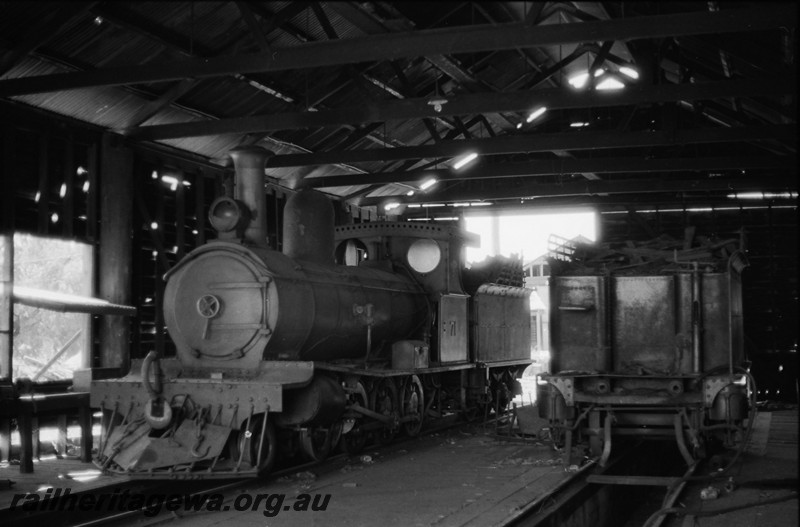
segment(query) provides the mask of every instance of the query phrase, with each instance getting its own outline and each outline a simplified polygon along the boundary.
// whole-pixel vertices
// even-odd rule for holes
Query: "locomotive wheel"
[[[363,418],[359,417],[350,431],[342,435],[341,440],[341,445],[344,451],[350,455],[356,455],[360,453],[366,445],[368,438],[368,433],[361,430],[360,424],[363,424]],[[349,395],[351,403],[357,403],[366,409],[368,406],[368,399],[366,391],[362,383],[358,382],[355,386],[356,392]]]
[[[414,416],[416,420],[410,421],[403,422],[403,428],[409,436],[414,437],[420,433],[422,427],[425,409],[423,388],[420,380],[416,375],[412,375],[403,385],[402,394],[402,417]]]
[[[426,375],[422,377],[425,395],[424,399],[428,401],[427,404],[428,406],[425,410],[426,415],[439,416],[441,415],[441,409],[437,403],[439,402],[442,385],[438,372],[433,374]]]
[[[281,454],[281,459],[290,459],[296,457],[300,452],[301,448],[299,436],[294,430],[282,428],[277,428],[276,432],[278,444],[278,450]]]
[[[314,461],[322,461],[326,459],[332,450],[338,443],[341,436],[342,425],[340,421],[328,427],[315,427],[302,429],[299,434],[300,446],[307,457]]]
[[[384,378],[377,382],[374,386],[370,394],[370,409],[387,417],[398,417],[398,403],[397,390],[392,378]],[[397,433],[398,427],[391,425],[386,425],[377,432],[377,438],[380,444],[385,444],[390,443]]]
[[[347,454],[352,455],[356,455],[362,452],[368,440],[368,434],[358,429],[353,429],[348,433],[343,435],[341,441],[342,447]]]
[[[259,477],[267,476],[272,469],[277,458],[277,437],[273,423],[268,418],[264,432],[264,437],[261,454],[261,460],[258,464],[258,447],[261,440],[264,416],[262,414],[252,418],[248,427],[239,431],[238,438],[233,444],[231,456],[235,464],[238,460],[240,455],[242,456],[242,467],[247,469],[256,468]]]

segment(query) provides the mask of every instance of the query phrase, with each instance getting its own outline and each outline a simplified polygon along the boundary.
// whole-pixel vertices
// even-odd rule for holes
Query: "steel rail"
[[[596,460],[591,460],[582,467],[570,477],[565,479],[559,483],[548,493],[536,498],[500,522],[494,525],[494,527],[510,527],[519,524],[521,521],[530,517],[536,513],[535,509],[570,485],[574,484],[577,479],[584,475],[592,468],[596,468]]]
[[[322,461],[314,461],[303,463],[270,473],[266,478],[249,478],[222,485],[203,487],[184,496],[190,498],[205,494],[226,493],[252,484],[257,481],[271,481],[315,467],[322,466],[349,456],[346,452],[329,457]],[[146,527],[189,516],[192,512],[179,516],[174,514],[170,517],[165,517],[170,512],[163,510],[153,517],[143,521],[140,516],[148,509],[139,509],[131,511],[127,511],[102,517],[81,523],[72,525],[71,527],[95,527],[112,524],[118,524],[122,521],[132,521],[136,518],[136,527]],[[447,422],[442,425],[427,428],[419,435],[423,436],[441,432],[465,424],[460,421],[449,421],[446,417],[442,419]],[[376,452],[389,447],[394,447],[418,438],[419,436],[397,439],[386,445],[375,443],[372,447]],[[141,484],[144,480],[137,480],[131,483]],[[171,479],[169,483],[176,483]]]

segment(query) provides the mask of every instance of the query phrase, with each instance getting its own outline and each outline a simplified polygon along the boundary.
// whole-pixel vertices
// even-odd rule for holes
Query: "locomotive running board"
[[[364,368],[363,365],[352,365],[322,363],[316,362],[314,366],[316,370],[355,374],[376,377],[389,377],[414,375],[471,369],[477,368],[474,363],[467,363],[451,364],[418,369],[405,369],[401,370],[395,369],[374,369]]]

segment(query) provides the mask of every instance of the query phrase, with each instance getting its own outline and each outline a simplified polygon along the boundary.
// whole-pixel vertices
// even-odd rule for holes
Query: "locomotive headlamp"
[[[429,239],[420,239],[412,243],[407,252],[407,260],[411,268],[418,273],[427,273],[432,271],[439,265],[442,256],[441,249],[435,240]]]
[[[220,233],[227,233],[246,227],[250,219],[250,214],[248,209],[243,203],[228,197],[222,197],[215,200],[212,204],[209,211],[209,220],[213,228]]]

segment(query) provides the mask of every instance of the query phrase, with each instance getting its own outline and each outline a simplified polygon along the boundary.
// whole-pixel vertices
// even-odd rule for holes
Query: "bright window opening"
[[[501,215],[471,214],[464,217],[466,230],[479,235],[481,244],[480,248],[467,248],[466,257],[468,264],[483,260],[487,256],[496,255],[509,256],[516,253],[523,258],[523,262],[531,261],[547,254],[549,235],[555,235],[569,240],[581,236],[590,241],[596,241],[596,213],[592,211],[568,212],[550,211],[519,215]]]
[[[476,264],[488,257],[497,255],[507,257],[515,254],[521,257],[526,276],[524,285],[532,291],[530,298],[531,318],[531,357],[534,362],[526,371],[523,386],[524,394],[522,404],[528,404],[530,398],[535,398],[535,375],[547,370],[549,361],[549,266],[546,259],[549,251],[550,236],[576,241],[595,242],[597,233],[597,214],[593,211],[558,212],[551,210],[521,215],[509,215],[465,214],[465,229],[480,236],[480,248],[466,248],[466,257],[468,265]]]
[[[14,303],[14,320],[13,375],[15,379],[24,377],[39,382],[72,378],[73,370],[89,367],[90,315],[81,313],[60,312]],[[87,297],[92,295],[93,260],[92,247],[84,243],[46,238],[23,234],[14,234],[14,287],[29,288],[64,295],[78,295]]]

